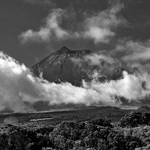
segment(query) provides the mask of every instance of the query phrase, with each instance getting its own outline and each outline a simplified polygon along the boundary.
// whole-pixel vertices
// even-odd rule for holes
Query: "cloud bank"
[[[31,42],[44,42],[48,43],[52,40],[57,40],[78,39],[83,39],[92,40],[95,44],[102,43],[108,43],[113,36],[115,36],[115,31],[116,27],[122,24],[126,24],[126,21],[122,18],[118,16],[118,13],[122,10],[123,6],[124,5],[119,3],[115,5],[113,5],[109,8],[100,12],[92,14],[86,16],[82,22],[80,22],[76,23],[80,25],[80,29],[77,28],[75,32],[70,29],[66,29],[62,27],[62,20],[67,22],[67,19],[71,19],[70,16],[70,12],[59,8],[55,9],[52,10],[46,18],[45,21],[45,25],[42,26],[38,31],[34,31],[30,29],[22,33],[19,37],[20,38],[22,43]],[[84,14],[79,14],[82,15]]]
[[[115,81],[109,81],[102,83],[98,82],[97,80],[93,79],[93,81],[88,83],[83,80],[83,87],[76,87],[68,83],[54,84],[56,83],[50,83],[42,79],[37,78],[32,75],[29,69],[24,66],[26,65],[21,64],[5,54],[1,52],[0,55],[0,110],[4,110],[5,108],[9,108],[15,112],[24,112],[35,111],[32,107],[34,103],[42,100],[43,101],[47,102],[51,105],[58,104],[58,105],[65,104],[76,104],[93,105],[97,104],[102,105],[119,106],[130,105],[130,103],[138,103],[142,104],[144,98],[150,94],[150,75],[146,73],[142,74],[128,74],[125,70],[123,73],[123,78]],[[126,103],[119,98],[119,97],[123,97],[126,99]],[[143,81],[145,84],[143,88]],[[146,102],[149,103],[148,99]]]

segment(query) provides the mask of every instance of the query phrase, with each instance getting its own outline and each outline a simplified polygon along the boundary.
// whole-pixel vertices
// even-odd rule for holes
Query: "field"
[[[72,110],[62,110],[51,112],[25,113],[19,113],[1,114],[0,117],[0,123],[21,123],[25,124],[27,123],[31,124],[37,122],[43,124],[47,124],[55,125],[62,122],[63,121],[70,121],[74,120],[79,121],[86,121],[90,120],[94,118],[100,117],[109,119],[114,122],[117,121],[126,114],[133,110],[124,109],[120,109],[115,107],[108,107],[110,106],[104,107],[98,107],[94,106],[88,108]]]

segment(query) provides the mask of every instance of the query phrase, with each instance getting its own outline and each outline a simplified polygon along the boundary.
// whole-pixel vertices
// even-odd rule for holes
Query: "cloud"
[[[41,27],[39,31],[34,31],[30,29],[27,31],[22,33],[19,37],[20,38],[21,38],[22,43],[27,43],[25,42],[32,41],[39,42],[41,41],[48,42],[50,41],[52,37],[54,37],[58,39],[64,39],[68,36],[69,36],[68,32],[61,28],[59,25],[61,22],[62,17],[64,14],[66,12],[61,9],[54,9],[47,17],[45,23],[46,21],[46,25],[42,27]]]
[[[85,20],[85,28],[84,37],[87,38],[93,39],[95,43],[96,44],[100,42],[106,43],[109,42],[110,38],[114,36],[116,32],[112,31],[112,27],[113,29],[115,28],[120,24],[124,24],[125,22],[126,21],[122,19],[124,18],[119,18],[117,15],[123,7],[123,4],[116,4],[118,5],[114,5],[107,9],[101,12],[96,15],[90,17]]]
[[[107,56],[103,54],[99,54],[93,53],[95,54],[85,56],[84,59],[86,61],[93,65],[99,65],[104,61],[109,64],[113,64],[116,63],[116,60],[109,56]]]
[[[122,18],[118,16],[118,14],[121,10],[123,8],[123,4],[117,3],[119,4],[113,5],[109,8],[100,12],[88,15],[80,22],[77,21],[76,26],[80,26],[80,28],[76,28],[76,31],[72,31],[70,27],[70,29],[65,29],[60,26],[64,25],[62,23],[63,21],[67,22],[67,19],[71,19],[71,17],[69,17],[71,12],[70,11],[66,11],[59,8],[57,9],[53,9],[53,11],[49,14],[45,20],[45,25],[41,27],[38,31],[34,31],[30,29],[22,33],[19,37],[23,43],[34,41],[35,42],[45,42],[49,43],[52,39],[58,40],[79,39],[86,39],[94,41],[95,44],[102,43],[108,43],[110,39],[114,36],[115,36],[115,28],[121,24],[126,24],[126,21]],[[80,15],[84,15],[81,12]]]
[[[88,77],[94,79],[96,79],[98,81],[102,78],[104,78],[108,80],[111,79],[115,79],[120,77],[122,73],[122,64],[115,58],[109,57],[111,56],[107,54],[106,51],[100,52],[102,53],[93,53],[85,56],[81,59],[82,58],[71,58],[72,61],[76,64],[81,67],[84,72],[86,72]],[[87,68],[85,67],[88,66]]]
[[[125,67],[126,68],[132,72],[142,72],[140,73],[146,72],[150,73],[150,68],[149,64],[150,58],[150,40],[144,41],[140,41],[128,39],[120,39],[116,45],[115,49],[111,51],[111,55],[116,57],[119,58],[119,59]]]
[[[149,60],[150,60],[150,42],[149,40],[145,42],[134,41],[130,40],[121,40],[119,44],[116,46],[116,50],[114,50],[118,53],[123,53],[122,60],[126,62],[140,62],[138,63],[143,62]]]
[[[130,103],[136,103],[142,104],[145,97],[150,95],[150,75],[147,73],[129,74],[125,71],[123,72],[123,76],[121,79],[108,81],[101,83],[94,79],[90,82],[83,81],[83,87],[78,87],[74,86],[69,83],[64,83],[58,84],[54,83],[50,83],[42,79],[37,78],[32,75],[29,69],[24,66],[20,64],[12,58],[8,56],[1,52],[0,55],[0,110],[4,110],[5,108],[9,108],[15,112],[29,112],[34,111],[32,106],[35,102],[42,101],[48,102],[50,106],[55,104],[59,105],[64,104],[76,104],[93,105],[97,104],[101,105],[120,106],[130,105]],[[119,98],[122,97],[126,98],[126,103]],[[149,100],[147,98],[146,103],[149,103]],[[146,85],[143,87],[143,83]]]
[[[125,70],[123,73],[123,78],[116,81],[112,81],[101,84],[97,82],[94,82],[94,80],[91,84],[92,88],[98,91],[99,92],[103,92],[104,95],[114,95],[123,97],[129,100],[132,100],[139,101],[137,100],[145,96],[143,95],[145,94],[141,85],[142,81],[141,83],[140,77],[136,77],[138,76],[128,74]],[[104,89],[106,90],[101,90]]]
[[[21,65],[16,61],[10,57],[2,53],[0,53],[0,110],[2,110],[6,108],[10,108],[15,112],[25,112],[32,111],[32,104],[36,102],[41,100],[49,102],[50,105],[57,104],[70,104],[68,103],[77,104],[81,104],[90,105],[96,103],[106,104],[109,103],[109,99],[100,94],[94,90],[90,89],[86,89],[81,87],[76,87],[72,85],[69,83],[58,84],[52,83],[33,77],[28,68],[27,68],[23,65]]]
[[[150,59],[150,41],[146,42],[148,43],[135,42],[129,41],[127,44],[127,49],[128,47],[131,51],[131,54],[126,56],[125,55],[123,59],[126,61],[131,60],[144,60],[142,61]]]
[[[114,33],[112,32],[108,29],[104,29],[97,27],[92,26],[94,27],[89,27],[89,29],[84,33],[84,37],[88,39],[89,37],[89,39],[93,39],[95,44],[99,43],[100,42],[104,43],[108,43],[110,38],[110,37],[114,36]]]

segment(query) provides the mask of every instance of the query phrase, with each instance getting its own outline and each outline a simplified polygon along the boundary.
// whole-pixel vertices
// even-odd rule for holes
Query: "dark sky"
[[[0,50],[15,58],[15,59],[29,67],[33,65],[36,61],[41,59],[49,54],[53,51],[60,49],[64,45],[71,49],[89,49],[96,51],[107,50],[123,60],[129,62],[135,63],[148,62],[150,58],[150,0],[112,0],[0,0]]]

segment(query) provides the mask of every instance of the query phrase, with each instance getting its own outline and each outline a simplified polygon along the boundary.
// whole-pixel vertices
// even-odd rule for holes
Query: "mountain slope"
[[[108,61],[107,62],[108,56],[106,60],[105,61],[104,57],[100,57],[98,61],[100,61],[98,64],[92,63],[94,56],[95,53],[89,50],[71,50],[64,46],[59,50],[50,54],[50,55],[45,58],[33,66],[32,66],[31,70],[35,76],[42,77],[50,82],[54,82],[58,83],[63,82],[69,82],[74,85],[76,86],[80,86],[82,85],[82,81],[83,79],[87,81],[93,80],[94,74],[100,74],[97,79],[100,81],[109,80],[113,79],[114,80],[120,78],[122,73],[122,68],[116,60],[113,61],[113,63]]]

